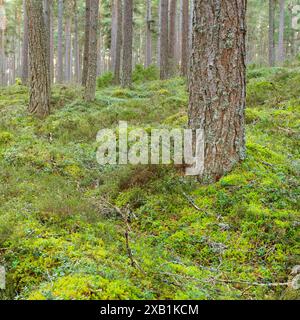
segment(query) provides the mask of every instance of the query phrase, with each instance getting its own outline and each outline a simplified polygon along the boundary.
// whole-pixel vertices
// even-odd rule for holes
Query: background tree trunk
[[[132,49],[133,43],[133,0],[124,0],[123,31],[123,44],[122,67],[122,86],[127,87],[131,86],[132,82],[132,63],[133,57],[132,53],[133,47]]]
[[[159,35],[159,47],[160,59],[159,57],[160,65],[160,78],[163,80],[168,78],[168,0],[160,0],[160,23],[159,30],[160,28]]]
[[[97,70],[97,57],[98,53],[97,50],[98,46],[97,44],[98,40],[97,33],[98,29],[99,7],[99,0],[92,0],[90,4],[91,4],[90,9],[90,24],[89,41],[88,70],[85,89],[85,100],[89,102],[95,99],[96,84]]]
[[[89,48],[90,42],[89,38],[90,36],[90,32],[91,26],[90,28],[91,12],[91,7],[92,3],[91,0],[86,0],[86,4],[85,27],[85,34],[84,53],[83,62],[82,81],[82,85],[85,86],[86,86],[87,79],[88,73],[89,63],[88,58],[89,60]]]
[[[280,14],[279,29],[279,33],[278,52],[278,60],[281,65],[284,62],[285,58],[285,56],[284,39],[285,25],[285,0],[280,0]]]
[[[75,79],[76,83],[79,83],[80,79],[80,64],[79,49],[79,45],[78,40],[79,42],[78,29],[78,15],[77,0],[74,0],[73,6],[74,14],[74,59],[75,69]]]
[[[182,15],[181,22],[182,26],[181,27],[181,75],[183,76],[187,76],[188,67],[188,63],[189,59],[188,60],[189,44],[189,1],[183,0],[181,0],[181,10],[182,8],[181,15]]]
[[[43,16],[43,6],[41,0],[26,0],[26,6],[29,24],[29,50],[30,72],[30,91],[29,112],[36,114],[40,117],[46,117],[50,112],[50,90],[49,65],[47,53],[47,46],[46,41],[47,37],[46,33],[45,22]]]
[[[205,182],[212,182],[217,180],[233,168],[235,164],[245,157],[245,125],[244,120],[246,83],[245,52],[245,28],[246,0],[235,1],[227,0],[209,2],[205,0],[199,0],[195,3],[194,14],[190,84],[189,126],[194,129],[203,129],[205,143],[203,172],[199,177]]]
[[[58,0],[58,39],[57,58],[57,81],[58,83],[62,83],[63,81],[63,11],[64,9],[63,0]]]
[[[50,16],[50,80],[52,84],[54,81],[54,28],[53,5],[53,0],[49,0]]]
[[[71,35],[71,25],[72,21],[70,13],[67,18],[66,16],[65,31],[65,80],[66,82],[70,82],[71,80],[71,44],[72,40]]]
[[[114,47],[115,49],[113,65],[114,78],[115,84],[120,84],[121,61],[122,41],[122,29],[123,23],[122,4],[122,0],[117,0],[116,3],[116,28],[115,33],[116,31],[115,40],[116,42]]]
[[[22,55],[22,73],[21,77],[23,85],[27,84],[28,80],[28,19],[26,9],[26,0],[23,0],[23,5],[24,25],[23,36]]]
[[[146,40],[145,59],[145,66],[146,68],[150,66],[152,62],[152,18],[152,9],[151,0],[147,0],[146,9]]]
[[[275,1],[273,0],[269,0],[269,64],[272,68],[275,64],[275,41],[274,37],[275,27]]]
[[[48,69],[49,71],[48,78],[49,76],[49,80],[51,83],[50,64],[50,29],[51,25],[50,18],[50,0],[44,0],[43,3],[43,10],[45,25],[46,46],[46,51],[47,61],[49,65]]]
[[[177,10],[177,0],[170,0],[169,13],[169,26],[168,47],[168,76],[173,76],[175,72],[176,66],[175,54],[176,36],[176,30]]]
[[[116,54],[117,39],[118,23],[118,4],[119,0],[112,0],[112,9],[111,16],[112,14],[111,21],[111,43],[110,47],[111,65],[112,70],[113,74],[115,72]]]

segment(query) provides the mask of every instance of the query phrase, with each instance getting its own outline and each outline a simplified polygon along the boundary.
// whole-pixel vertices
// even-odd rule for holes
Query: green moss
[[[3,144],[1,145],[5,145],[12,141],[14,137],[13,136],[10,132],[0,132],[0,145]]]
[[[269,299],[284,297],[299,297],[299,291],[280,287],[261,287],[237,284],[233,281],[259,282],[287,282],[292,266],[297,265],[297,227],[299,223],[299,96],[295,89],[299,76],[298,71],[265,69],[253,71],[248,84],[248,107],[246,111],[247,133],[247,158],[217,183],[203,187],[193,178],[182,177],[182,170],[168,166],[98,166],[95,156],[97,145],[95,138],[99,129],[115,128],[119,120],[129,120],[129,128],[144,127],[147,131],[160,125],[183,127],[187,124],[187,93],[184,79],[177,78],[164,81],[138,79],[130,91],[111,86],[111,79],[97,91],[95,102],[88,104],[81,100],[82,91],[75,87],[53,86],[53,112],[44,122],[29,116],[26,110],[28,98],[27,88],[20,86],[0,89],[0,240],[1,252],[0,263],[6,265],[8,272],[8,290],[4,298],[33,299]],[[124,219],[114,206],[129,214],[130,222],[130,245],[134,258],[144,272],[132,267],[126,248]],[[233,282],[224,284],[213,279],[227,279]]]

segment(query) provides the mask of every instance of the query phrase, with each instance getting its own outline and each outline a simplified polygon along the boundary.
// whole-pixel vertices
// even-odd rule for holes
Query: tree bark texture
[[[190,127],[194,129],[202,129],[204,133],[205,146],[204,155],[204,167],[200,177],[203,182],[208,183],[216,181],[222,177],[225,173],[230,171],[236,163],[245,158],[245,122],[244,118],[246,89],[245,44],[246,26],[245,28],[246,0],[233,1],[229,0],[201,0],[195,1],[192,37],[192,49],[190,82],[189,87],[190,91],[189,122]]]
[[[89,102],[94,100],[95,98],[96,86],[97,70],[98,44],[97,46],[98,40],[97,33],[98,29],[99,9],[99,0],[91,0],[90,21],[89,43],[88,58],[88,69],[85,90],[85,100]]]
[[[123,30],[123,44],[122,67],[122,86],[127,87],[131,86],[132,82],[132,61],[133,57],[132,55],[133,47],[132,49],[133,43],[133,0],[124,0],[124,7]]]
[[[48,60],[46,38],[47,40],[45,24],[43,13],[43,3],[39,0],[26,0],[26,8],[28,17],[29,43],[30,80],[30,91],[29,112],[35,114],[40,117],[46,117],[50,112],[50,91],[49,64]]]

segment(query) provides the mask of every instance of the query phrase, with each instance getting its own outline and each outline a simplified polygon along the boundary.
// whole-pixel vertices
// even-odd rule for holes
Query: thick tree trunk
[[[49,65],[47,53],[47,46],[46,41],[47,37],[46,33],[45,22],[43,18],[43,6],[41,0],[26,0],[26,8],[28,17],[29,37],[29,50],[30,72],[30,93],[29,112],[36,114],[40,117],[46,117],[50,112],[50,90],[51,90],[49,78]]]
[[[176,66],[175,52],[176,38],[176,30],[177,10],[177,0],[170,0],[169,15],[169,27],[168,48],[168,74],[169,76],[173,76],[175,72]]]
[[[23,85],[27,84],[28,80],[28,19],[26,9],[26,0],[23,0],[23,6],[24,14],[23,12],[24,18],[24,25],[23,36],[22,55],[22,73],[21,77]]]
[[[160,58],[159,56],[160,66],[160,78],[163,80],[168,78],[168,0],[160,0],[160,23],[159,30],[160,28],[159,35],[159,52]]]
[[[246,83],[245,52],[245,37],[246,31],[245,26],[246,0],[233,1],[229,0],[200,0],[195,2],[193,28],[190,86],[189,125],[194,129],[203,129],[205,145],[204,154],[204,167],[199,179],[206,183],[215,181],[231,170],[235,164],[245,157],[245,127],[244,120]]]
[[[279,33],[278,52],[278,60],[281,65],[284,62],[285,58],[284,40],[285,24],[285,0],[280,0],[280,14],[279,29]]]
[[[132,82],[132,64],[133,56],[132,52],[133,40],[133,0],[124,0],[123,31],[123,44],[122,67],[122,86],[127,87],[131,86]]]
[[[145,66],[146,68],[150,66],[152,62],[152,11],[151,0],[147,0],[146,17],[146,41],[145,60]]]
[[[98,40],[97,33],[98,29],[99,7],[99,0],[91,0],[90,21],[89,43],[89,47],[88,51],[89,53],[88,60],[88,70],[85,89],[85,100],[89,102],[95,99],[96,84],[97,70],[97,58],[98,54],[97,50],[98,46],[97,44]]]
[[[188,60],[189,44],[189,1],[183,0],[181,0],[181,10],[182,8],[181,15],[182,15],[181,22],[181,75],[183,76],[187,76],[188,70],[188,64],[189,58]]]
[[[64,6],[63,0],[58,0],[58,40],[57,59],[57,81],[58,83],[62,83],[63,81],[63,14]]]
[[[85,86],[86,86],[87,79],[88,73],[89,63],[88,58],[89,60],[89,51],[90,39],[89,41],[90,34],[90,30],[91,10],[91,6],[93,1],[89,0],[86,0],[86,6],[85,11],[86,9],[85,20],[85,36],[84,51],[83,62],[82,81],[82,85]]]
[[[272,68],[275,64],[275,41],[274,37],[275,27],[275,0],[269,0],[269,64]]]

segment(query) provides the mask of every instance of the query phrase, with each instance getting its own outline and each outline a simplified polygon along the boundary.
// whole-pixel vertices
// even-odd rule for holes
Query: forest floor
[[[187,124],[186,110],[188,98],[184,80],[177,78],[166,81],[137,82],[132,90],[110,87],[98,89],[95,103],[83,103],[81,88],[57,86],[53,89],[53,113],[45,120],[39,120],[27,114],[28,94],[26,87],[18,85],[0,90],[0,263],[7,268],[7,290],[0,293],[0,298],[29,299],[251,299],[300,298],[300,292],[284,284],[292,279],[291,270],[299,261],[299,183],[300,167],[299,152],[300,98],[300,69],[277,68],[248,70],[247,123],[247,159],[217,183],[204,187],[193,178],[184,177],[180,169],[169,166],[99,166],[96,161],[96,134],[100,129],[117,126],[119,120],[127,121],[133,127],[181,127]],[[130,222],[126,223],[123,216],[130,213]],[[128,242],[124,235],[129,230]],[[132,249],[132,258],[127,252]]]

